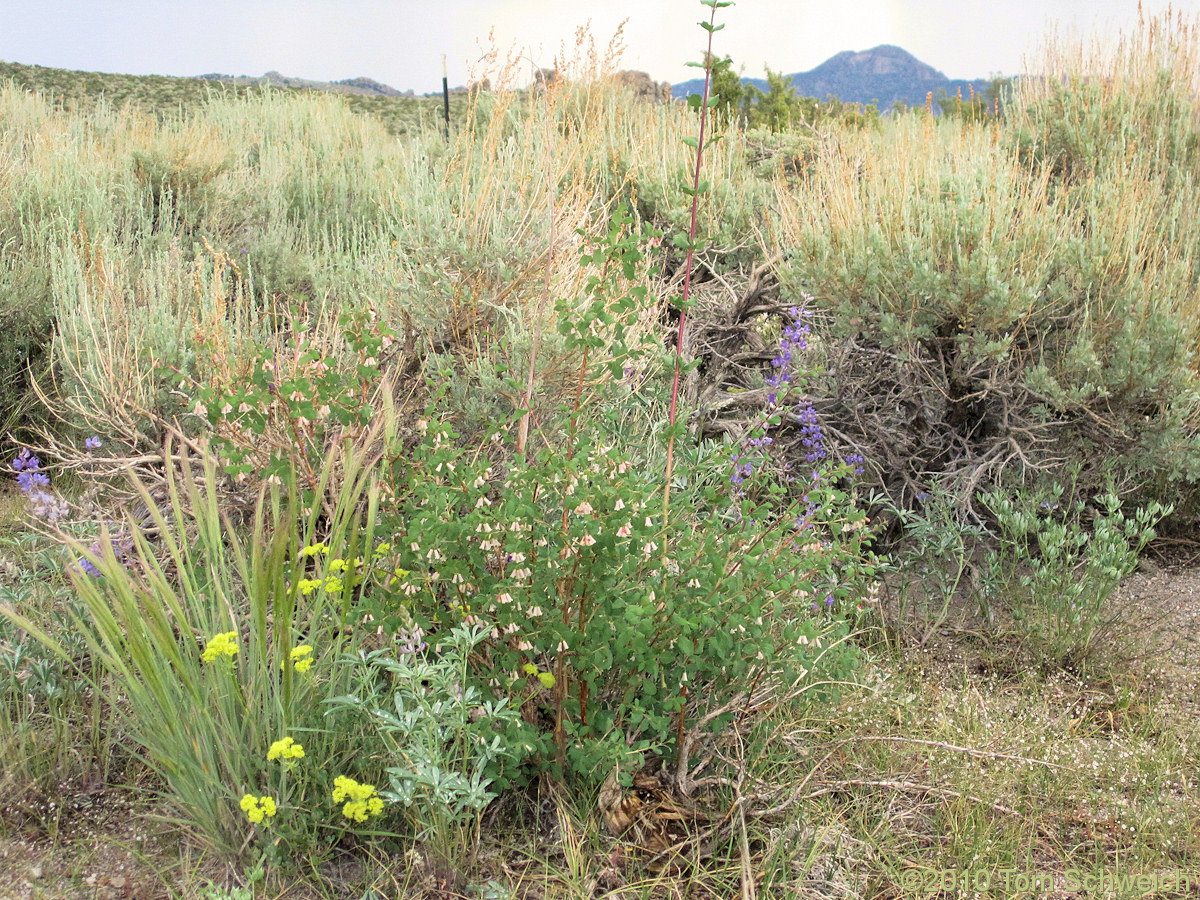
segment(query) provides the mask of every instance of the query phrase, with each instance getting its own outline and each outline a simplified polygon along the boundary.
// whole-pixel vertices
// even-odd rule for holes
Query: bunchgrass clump
[[[236,528],[218,505],[218,461],[211,455],[192,458],[181,452],[178,465],[164,473],[170,501],[162,512],[141,483],[133,484],[152,513],[144,528],[127,521],[128,549],[120,556],[107,528],[92,548],[62,532],[59,536],[85,565],[70,564],[67,571],[83,605],[70,617],[87,650],[92,691],[105,700],[147,766],[163,780],[163,815],[186,826],[195,839],[228,860],[246,859],[245,854],[321,853],[340,832],[321,828],[321,797],[332,789],[332,772],[360,773],[371,757],[358,758],[364,729],[327,718],[321,700],[351,692],[350,669],[337,662],[350,645],[349,586],[304,592],[305,556],[299,551],[315,542],[317,515],[278,493],[260,493],[250,529]],[[324,481],[336,465],[344,485],[325,522],[327,538],[352,556],[370,541],[356,526],[360,499],[373,491],[370,468],[350,447],[327,456]],[[67,662],[77,651],[56,631],[34,621],[20,609],[5,608],[4,616]],[[281,840],[253,841],[254,829],[270,827]]]

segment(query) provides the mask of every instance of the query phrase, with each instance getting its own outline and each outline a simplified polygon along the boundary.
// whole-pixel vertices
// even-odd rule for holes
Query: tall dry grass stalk
[[[1200,96],[1200,16],[1170,7],[1160,13],[1148,14],[1138,2],[1138,22],[1133,29],[1120,32],[1111,37],[1082,37],[1057,30],[1050,31],[1041,45],[1024,63],[1025,70],[1040,77],[1021,79],[1020,88],[1025,101],[1044,94],[1054,85],[1077,77],[1094,81],[1102,87],[1105,97],[1155,95],[1161,90],[1163,76],[1167,75],[1174,86],[1196,97]]]
[[[692,165],[682,138],[694,131],[694,114],[679,105],[637,101],[611,76],[619,60],[620,34],[605,49],[581,31],[553,62],[564,77],[531,91],[478,91],[448,144],[436,126],[398,139],[336,98],[268,92],[251,98],[214,96],[201,106],[159,118],[104,106],[65,114],[46,101],[10,88],[0,92],[0,113],[9,128],[0,139],[0,239],[11,234],[47,280],[37,301],[56,321],[52,352],[59,376],[53,386],[39,385],[42,400],[77,427],[143,442],[161,432],[146,422],[148,412],[169,417],[189,408],[164,370],[195,376],[214,354],[235,360],[253,346],[287,347],[287,307],[300,306],[318,329],[335,326],[337,311],[370,307],[428,358],[461,374],[478,415],[489,418],[529,409],[522,426],[527,443],[544,411],[573,389],[567,373],[577,370],[555,327],[557,304],[575,302],[592,272],[578,264],[584,235],[603,235],[618,201],[667,231],[688,229],[690,207],[678,189]],[[704,165],[716,186],[697,215],[701,244],[726,240],[733,224],[744,242],[760,228],[766,183],[750,174],[740,134],[708,149]],[[653,301],[623,323],[629,341],[658,336],[667,284]],[[513,82],[527,58],[496,63],[495,83]],[[496,376],[502,366],[518,381]]]

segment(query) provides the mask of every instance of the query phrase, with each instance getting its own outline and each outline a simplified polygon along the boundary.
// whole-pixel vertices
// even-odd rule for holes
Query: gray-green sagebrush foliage
[[[853,444],[888,471],[892,496],[911,498],[936,481],[967,498],[981,486],[1056,470],[1073,460],[1085,463],[1080,491],[1096,491],[1109,476],[1127,479],[1127,489],[1168,501],[1189,496],[1200,476],[1200,385],[1196,355],[1200,282],[1189,237],[1200,199],[1191,177],[1192,141],[1152,141],[1144,152],[1130,139],[1118,147],[1069,144],[1054,130],[1034,140],[1027,129],[1009,132],[911,117],[898,121],[884,144],[872,138],[821,160],[809,182],[786,200],[781,217],[791,242],[780,276],[792,290],[810,290],[832,314],[828,393],[837,396],[825,409]],[[1107,119],[1129,115],[1121,93],[1082,92],[1070,98],[1095,135],[1108,134]],[[1177,136],[1192,108],[1172,94],[1153,110],[1161,132]],[[1033,98],[1010,116],[1023,123],[1043,121],[1061,98]],[[1082,178],[1083,153],[1093,154]]]
[[[157,120],[133,106],[118,109],[102,102],[69,111],[12,85],[0,86],[0,258],[0,419],[24,415],[29,364],[53,355],[57,401],[77,418],[88,408],[109,419],[169,413],[153,366],[167,362],[190,375],[215,351],[244,362],[271,334],[279,312],[297,303],[330,314],[371,304],[393,328],[410,321],[436,352],[469,348],[489,364],[493,336],[523,329],[544,283],[571,281],[570,235],[579,227],[599,228],[615,200],[623,197],[659,226],[686,227],[688,206],[676,188],[691,152],[677,140],[692,124],[685,109],[630,101],[613,83],[563,85],[544,97],[549,110],[509,91],[479,96],[449,143],[434,127],[394,139],[377,122],[356,115],[337,97],[270,92],[245,96],[217,92]],[[770,186],[746,175],[735,138],[706,154],[715,185],[699,221],[706,243],[739,248],[740,259],[755,256],[745,236],[760,231]],[[552,203],[560,231],[549,254],[544,229]],[[99,417],[87,431],[105,430]],[[543,128],[543,112],[556,127]]]

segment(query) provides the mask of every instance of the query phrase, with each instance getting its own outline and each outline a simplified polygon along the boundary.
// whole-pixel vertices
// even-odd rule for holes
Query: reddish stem
[[[700,180],[708,114],[708,104],[712,67],[712,44],[716,10],[714,5],[710,18],[705,64],[705,75],[702,98],[699,133],[697,142],[692,191],[692,200],[688,244],[678,328],[672,390],[669,411],[669,430],[664,480],[663,527],[665,532],[669,516],[671,480],[673,475],[673,452],[681,371],[687,303],[689,299],[694,257],[694,245],[697,226]]]

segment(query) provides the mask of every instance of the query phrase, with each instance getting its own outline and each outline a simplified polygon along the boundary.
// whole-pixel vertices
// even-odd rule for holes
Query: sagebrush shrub
[[[990,129],[907,117],[890,126],[886,149],[869,135],[852,152],[823,156],[805,188],[783,194],[782,224],[792,246],[779,274],[787,290],[814,294],[828,321],[826,401],[817,405],[851,443],[889,474],[889,487],[902,507],[936,482],[969,502],[977,489],[1078,459],[1089,462],[1080,490],[1098,490],[1107,476],[1122,473],[1154,491],[1187,492],[1200,476],[1200,383],[1195,354],[1200,288],[1185,236],[1200,196],[1189,190],[1170,191],[1162,175],[1138,166],[1108,171],[1069,189],[1056,185],[1049,170],[1028,168],[1013,145],[994,141]],[[861,169],[859,153],[876,161]]]

